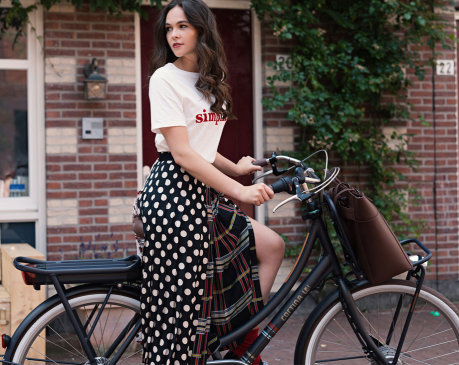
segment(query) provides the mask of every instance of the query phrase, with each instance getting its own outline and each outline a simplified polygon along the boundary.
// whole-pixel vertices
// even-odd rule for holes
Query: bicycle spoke
[[[411,348],[421,335],[421,331],[419,331],[410,343],[411,344],[407,345],[406,346],[407,349]],[[427,306],[427,302],[425,302],[423,303],[421,308],[419,308],[419,300],[418,303],[416,305],[416,310],[419,310],[420,312],[425,311],[425,307]]]
[[[30,349],[34,351],[45,358],[46,359],[40,361],[48,362],[48,363],[50,362],[55,364],[59,364],[59,363],[51,359],[47,356],[33,347],[30,347],[32,348]],[[76,363],[74,364],[78,364],[80,363]]]
[[[84,358],[85,356],[68,341],[55,330],[50,326],[46,327],[48,328],[52,331],[62,340],[66,343],[73,349],[75,350],[76,354]],[[61,348],[70,353],[73,354],[69,349],[63,347],[55,342],[52,341],[47,339],[46,337],[42,338],[44,337],[40,335],[38,337],[43,339],[46,342],[51,343],[56,346]]]
[[[457,340],[455,339],[453,340],[442,342],[435,344],[418,348],[408,351],[403,352],[406,354],[410,354],[414,352],[424,350],[429,348],[433,348],[434,347],[439,346],[450,343],[457,342]]]
[[[337,320],[334,320],[335,325],[338,326],[341,331],[344,335],[347,335],[349,333],[349,329],[344,328],[342,324]],[[352,343],[355,345],[359,345],[359,344],[356,338],[352,337]],[[338,337],[338,335],[334,332],[333,331],[331,332],[334,337]],[[347,319],[345,319],[346,322],[344,323],[348,324]],[[350,338],[349,336],[348,338]]]
[[[101,338],[100,336],[101,344],[102,342],[104,337],[105,331],[108,321],[109,317],[111,316],[111,312],[112,306],[108,304],[107,303],[106,308],[108,307],[108,314],[105,315],[105,321],[103,325],[99,325]],[[99,351],[100,355],[103,351],[104,353],[103,345],[102,343],[100,347],[99,345]],[[117,323],[119,321],[119,317],[118,319]],[[111,336],[110,339],[111,341]],[[110,340],[109,342],[111,342]]]
[[[426,362],[422,360],[420,360],[401,354],[400,356],[400,360],[402,359],[406,359],[406,361],[415,362],[417,364],[431,365],[431,364]]]
[[[123,339],[127,340],[126,336],[129,336],[129,334],[136,323],[139,319],[139,316],[137,312],[136,314],[132,316],[132,317],[124,327],[122,330],[120,330],[118,335],[114,342],[110,341],[111,345],[110,346],[106,351],[103,356],[107,358],[110,358],[115,350],[120,344],[123,340]],[[119,323],[121,317],[121,313],[120,315],[117,322]],[[116,354],[115,357],[117,356]]]
[[[386,340],[382,338],[379,334],[379,332],[370,321],[367,317],[367,315],[364,315],[360,308],[357,308],[358,312],[360,313],[361,317],[367,324],[371,331],[369,331],[379,342],[380,343],[384,345],[386,344]]]
[[[79,308],[81,315],[85,317],[85,321],[86,321],[85,327],[90,326],[90,331],[94,330],[93,329],[93,325],[90,324],[95,322],[91,322],[92,319],[98,310],[97,308],[99,308],[99,304],[96,304],[94,309],[93,307],[90,314],[88,316],[88,310],[85,308],[88,306],[86,306]],[[100,350],[100,346],[97,340],[93,335],[93,333],[92,332],[91,337],[95,343],[95,347],[99,350]],[[98,318],[96,314],[94,321]]]
[[[108,320],[111,315],[112,310],[112,306],[110,304],[108,316],[107,314],[106,319],[106,320],[101,334],[103,336],[105,332],[106,327],[108,322]],[[122,310],[117,311],[119,312],[117,319],[116,318],[115,323],[120,323],[122,312]],[[114,332],[111,332],[108,343],[112,343],[112,339],[114,334]],[[106,352],[106,349],[100,352]]]
[[[430,361],[434,359],[439,359],[443,357],[455,354],[459,354],[459,351],[455,351],[447,354],[439,355],[428,359],[426,360]],[[452,365],[451,363],[450,365]]]
[[[141,354],[143,350],[141,349],[128,356],[124,358],[123,362],[127,360],[132,358],[134,356]]]
[[[39,362],[52,363],[64,365],[81,365],[81,362],[77,362],[59,361],[49,360],[45,359],[31,358],[27,357],[26,360],[29,361]]]
[[[88,325],[89,327],[91,321],[93,317],[97,311],[99,306],[99,304],[95,304],[97,305],[94,305],[92,311],[91,309],[91,313],[87,317],[86,323],[84,325],[84,330],[87,331]]]
[[[348,352],[357,353],[360,351],[360,347],[357,347],[353,346],[352,349],[350,345],[344,344],[341,342],[332,341],[329,339],[325,340],[322,340],[321,343],[325,345],[324,346],[321,350],[320,348],[320,353],[338,352],[342,353],[344,351]],[[339,350],[331,350],[325,349],[323,348],[328,348],[328,345],[338,347],[341,349]],[[345,350],[342,350],[344,346]]]
[[[439,330],[440,327],[443,327],[444,323],[444,321],[443,321],[437,325],[432,331],[432,334],[424,337],[420,338],[420,340],[425,340],[432,337],[437,337],[440,335],[444,335],[453,330],[451,329]]]
[[[315,361],[315,364],[329,363],[333,362],[337,362],[337,361],[341,363],[343,361],[347,361],[367,358],[364,356],[355,356],[351,357],[342,357],[330,359],[324,360],[319,360]]]

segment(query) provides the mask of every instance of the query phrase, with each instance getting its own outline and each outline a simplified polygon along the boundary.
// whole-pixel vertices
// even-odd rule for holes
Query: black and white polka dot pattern
[[[204,290],[209,239],[205,201],[206,186],[188,174],[170,159],[155,162],[140,199],[140,206],[146,241],[143,252],[143,266],[141,292],[141,310],[144,341],[144,364],[186,364],[192,353],[195,334],[201,307],[201,300]]]
[[[214,349],[218,344],[218,337],[226,334],[239,327],[263,307],[260,287],[253,230],[248,217],[232,202],[192,177],[173,161],[171,154],[160,154],[160,158],[154,165],[138,201],[145,237],[145,243],[142,260],[141,309],[144,355],[143,364],[154,365],[182,364],[204,365],[208,354],[207,348]],[[236,340],[229,347],[237,346]]]

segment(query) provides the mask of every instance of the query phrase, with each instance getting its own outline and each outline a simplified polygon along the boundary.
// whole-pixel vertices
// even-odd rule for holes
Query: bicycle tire
[[[57,296],[53,296],[29,314],[15,333],[5,356],[5,360],[22,365],[55,363],[64,364],[86,364],[88,360],[76,335],[74,330],[69,321],[63,305]],[[129,321],[136,322],[140,320],[136,316],[140,310],[139,295],[137,289],[127,288],[114,288],[102,312],[100,309],[107,295],[108,287],[83,286],[70,290],[67,296],[72,309],[77,312],[82,323],[87,325],[87,332],[94,325],[90,340],[98,357],[98,364],[105,364],[121,346],[116,347],[112,354],[105,359],[103,355],[114,343],[117,336],[126,328],[132,329],[132,323],[128,325]],[[142,349],[140,342],[133,339],[117,364],[133,365],[141,363]],[[122,341],[127,341],[125,336]]]
[[[420,292],[407,335],[397,364],[418,364],[447,365],[456,364],[459,357],[459,312],[452,303],[441,294],[430,288],[424,287]],[[308,365],[325,363],[330,364],[347,364],[351,365],[374,364],[375,362],[367,358],[344,313],[336,291],[326,299],[309,317],[303,326],[297,341],[295,352],[295,364]],[[386,283],[374,286],[368,285],[352,290],[352,294],[368,332],[378,345],[385,355],[390,364],[399,338],[415,289],[414,283],[401,280],[391,280]],[[403,296],[402,309],[389,344],[386,337],[390,327],[392,315],[395,311],[397,300]]]

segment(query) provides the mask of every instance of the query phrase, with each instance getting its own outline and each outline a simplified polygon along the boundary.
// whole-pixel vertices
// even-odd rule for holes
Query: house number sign
[[[292,69],[292,59],[290,55],[286,54],[276,54],[276,62],[279,65],[281,69],[290,70]]]
[[[455,74],[454,69],[454,60],[437,60],[436,63],[436,74],[439,75],[453,75]]]

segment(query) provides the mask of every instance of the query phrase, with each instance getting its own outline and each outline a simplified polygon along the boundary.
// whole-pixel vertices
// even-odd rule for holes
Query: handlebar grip
[[[269,163],[270,162],[266,159],[260,159],[258,160],[252,161],[252,164],[255,165],[263,167],[268,165]]]
[[[292,186],[292,179],[289,177],[283,177],[271,184],[271,187],[274,192],[274,193],[285,192],[291,193],[293,189]]]

